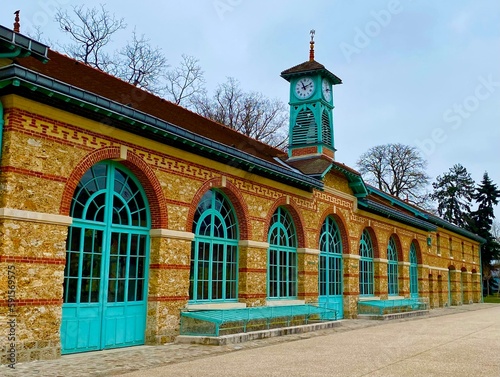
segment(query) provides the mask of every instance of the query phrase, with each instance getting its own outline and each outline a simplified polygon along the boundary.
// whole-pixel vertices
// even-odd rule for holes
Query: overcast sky
[[[316,59],[343,80],[343,84],[335,87],[335,131],[336,160],[355,168],[357,158],[371,146],[397,142],[418,147],[429,164],[428,173],[434,179],[458,162],[464,165],[478,183],[486,170],[495,183],[500,183],[500,1],[496,0],[261,0],[212,0],[174,1],[86,0],[85,5],[94,6],[105,2],[107,10],[124,19],[129,27],[118,34],[113,42],[117,48],[125,43],[134,28],[151,39],[152,44],[161,48],[172,66],[177,65],[183,53],[199,58],[210,92],[229,76],[237,78],[245,90],[262,92],[269,97],[288,102],[288,83],[280,77],[280,72],[308,59],[310,30],[316,29]],[[64,37],[53,20],[56,6],[69,9],[84,2],[66,0],[19,0],[9,8],[3,6],[0,23],[12,28],[14,10],[21,9],[21,32],[27,32],[35,25],[40,26],[44,37],[63,42]]]

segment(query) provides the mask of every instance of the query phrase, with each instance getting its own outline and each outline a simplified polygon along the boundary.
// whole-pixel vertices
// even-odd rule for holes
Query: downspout
[[[22,51],[20,47],[16,47],[13,51],[6,52],[4,53],[0,53],[0,58],[14,58],[20,56],[21,52]]]
[[[479,250],[480,268],[480,290],[481,296],[480,302],[483,303],[484,303],[484,297],[483,293],[484,289],[483,284],[484,284],[483,277],[482,255],[482,248],[483,244],[481,242],[480,244]]]

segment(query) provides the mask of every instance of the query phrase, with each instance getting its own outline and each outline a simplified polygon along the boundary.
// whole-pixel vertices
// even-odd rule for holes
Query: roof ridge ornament
[[[14,12],[15,16],[15,21],[13,25],[14,26],[13,31],[16,33],[20,33],[20,20],[19,16],[20,10],[18,10]]]
[[[314,61],[314,39],[315,31],[313,28],[310,32],[311,37],[310,44],[310,48],[309,61]]]

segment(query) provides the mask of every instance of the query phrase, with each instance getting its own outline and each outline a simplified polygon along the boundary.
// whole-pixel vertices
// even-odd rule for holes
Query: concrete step
[[[417,311],[413,311],[397,313],[393,313],[382,315],[360,314],[358,316],[359,319],[380,320],[390,320],[408,318],[423,316],[429,315],[429,310],[419,310]]]
[[[175,338],[175,343],[186,344],[194,344],[215,345],[219,346],[224,345],[241,343],[249,341],[274,337],[287,335],[304,333],[326,329],[340,326],[342,320],[338,320],[336,321],[329,321],[325,322],[311,323],[304,325],[285,327],[241,333],[219,336],[220,337],[180,335]]]

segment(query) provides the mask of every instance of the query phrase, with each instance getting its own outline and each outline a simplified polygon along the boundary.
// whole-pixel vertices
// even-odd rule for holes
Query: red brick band
[[[53,258],[31,257],[9,256],[2,255],[0,258],[0,262],[21,263],[45,264],[65,265],[66,260],[61,258]]]
[[[239,294],[238,297],[243,299],[260,298],[265,298],[268,296],[265,294],[258,293],[254,294],[249,293],[247,294]]]
[[[150,269],[169,270],[189,270],[191,266],[187,265],[182,265],[164,264],[150,264]]]
[[[251,268],[240,268],[239,271],[241,273],[267,273],[267,269]]]
[[[318,272],[316,271],[299,271],[298,274],[300,276],[317,276],[318,274]]]
[[[59,306],[63,304],[63,300],[61,299],[14,299],[16,300],[10,302],[10,304],[8,300],[0,300],[0,307],[4,307],[9,305],[20,306],[40,306],[57,305]]]
[[[149,302],[161,302],[180,301],[185,301],[189,300],[189,296],[149,296],[148,299]]]
[[[1,171],[7,173],[17,173],[22,175],[33,176],[44,179],[59,182],[66,182],[67,178],[59,176],[44,173],[16,167],[10,166],[2,166]]]

